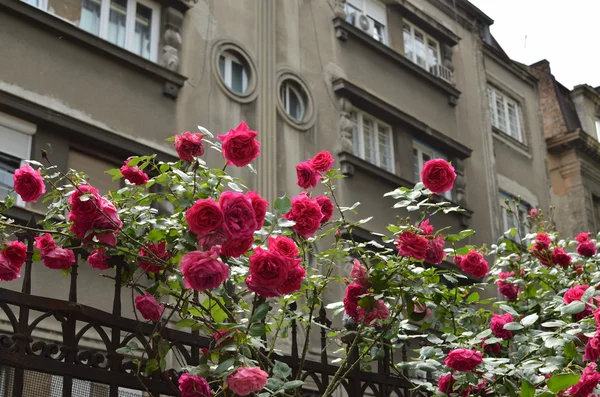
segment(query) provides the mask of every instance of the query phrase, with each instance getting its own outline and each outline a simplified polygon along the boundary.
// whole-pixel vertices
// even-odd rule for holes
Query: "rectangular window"
[[[517,198],[506,193],[500,192],[500,197],[499,195],[501,210],[501,223],[503,228],[503,232],[510,230],[511,228],[515,228],[520,235],[521,239],[525,237],[529,232],[527,225],[527,218],[530,209],[530,205],[522,200],[519,202]],[[516,207],[517,201],[519,204],[518,214],[513,213],[518,209]],[[507,205],[506,200],[508,200],[510,208]]]
[[[160,6],[148,0],[22,0],[52,14],[59,18],[71,23],[92,34],[100,37],[118,46],[149,60],[156,61],[158,51]]]
[[[520,121],[520,108],[519,103],[493,87],[488,87],[488,96],[492,123],[493,127],[510,136],[520,142],[523,142],[523,138]]]
[[[355,110],[351,112],[351,117],[354,123],[353,132],[353,151],[355,155],[389,172],[394,173],[394,164],[393,141],[392,130],[390,126],[359,110]]]
[[[447,156],[434,149],[427,145],[419,141],[415,140],[413,142],[413,160],[414,178],[415,182],[421,182],[421,171],[425,163],[430,160],[437,158],[448,160]],[[447,200],[452,200],[452,191],[446,191],[443,195]]]
[[[414,63],[432,73],[436,73],[435,68],[436,66],[440,65],[440,51],[439,42],[425,33],[425,32],[408,22],[403,20],[404,55]]]
[[[378,1],[374,0],[348,0],[344,3],[347,22],[365,31],[376,40],[384,44],[387,44],[387,32],[386,27],[387,23],[386,6]],[[361,21],[360,16],[363,15],[367,18]]]

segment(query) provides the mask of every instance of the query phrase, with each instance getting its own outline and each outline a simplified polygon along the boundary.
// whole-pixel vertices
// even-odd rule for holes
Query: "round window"
[[[234,42],[229,39],[222,39],[215,42],[212,51],[212,71],[216,79],[217,84],[229,98],[241,103],[249,103],[255,100],[257,96],[257,75],[256,68],[246,49],[240,43]]]
[[[237,55],[232,51],[224,51],[219,58],[219,71],[222,79],[226,86],[235,93],[240,95],[246,93],[248,86],[248,68],[243,58]]]
[[[304,121],[306,110],[307,97],[303,90],[296,82],[289,80],[282,82],[280,89],[280,95],[284,110],[290,117],[299,122]]]
[[[278,95],[277,102],[277,111],[287,123],[299,130],[306,130],[312,127],[316,119],[316,114],[314,106],[314,101],[307,84],[305,80],[292,70],[287,68],[283,68],[278,71],[277,84]]]

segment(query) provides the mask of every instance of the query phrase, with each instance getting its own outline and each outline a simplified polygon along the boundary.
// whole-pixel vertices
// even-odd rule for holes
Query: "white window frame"
[[[285,111],[290,117],[298,122],[302,122],[306,115],[306,104],[305,97],[302,93],[302,90],[297,88],[292,82],[288,81],[284,81],[281,86],[281,92],[280,92],[282,104]],[[290,90],[297,96],[300,106],[301,110],[300,109],[301,116],[299,119],[291,115],[290,110]]]
[[[241,57],[227,51],[225,51],[219,56],[225,59],[224,71],[224,75],[221,76],[225,84],[229,89],[237,94],[243,94],[247,92],[248,86],[248,74],[246,65],[241,61]],[[234,91],[232,87],[233,83],[232,78],[232,63],[234,62],[242,66],[242,92],[238,92]]]
[[[407,56],[406,48],[407,44],[405,41],[403,50],[406,57],[419,67],[423,68],[423,66],[417,63],[416,54],[416,43],[415,32],[419,32],[424,38],[425,54],[426,67],[424,69],[431,73],[433,67],[441,64],[441,56],[440,45],[438,40],[429,35],[424,31],[406,20],[403,20],[403,30],[402,32],[404,37],[404,27],[408,27],[410,31],[412,45],[411,54]],[[437,54],[437,63],[433,63],[433,60],[429,59],[429,42],[434,42]]]
[[[519,103],[504,92],[492,86],[488,86],[487,90],[490,109],[491,119],[492,126],[505,134],[522,143],[524,143],[523,136],[523,131],[521,123],[521,107]],[[516,132],[511,125],[509,115],[509,105],[513,105],[516,111]],[[504,127],[500,125],[497,99],[499,95],[501,97],[504,114]]]
[[[358,13],[363,13],[370,19],[373,24],[373,38],[388,46],[388,33],[387,12],[385,4],[374,0],[346,0],[345,4],[357,10]],[[383,26],[383,33],[380,40],[375,37],[375,22]]]
[[[150,50],[150,60],[157,63],[158,55],[158,51],[160,24],[160,19],[161,9],[159,4],[148,0],[127,0],[127,8],[125,28],[125,49],[141,57],[141,54],[133,52],[133,39],[135,31],[136,13],[137,3],[144,5],[152,10],[152,14],[150,30],[150,39],[151,43]],[[99,37],[108,41],[108,33],[110,9],[110,4],[111,0],[101,0]],[[24,2],[48,12],[48,0],[23,0]],[[60,19],[65,19],[53,14],[52,15]],[[73,23],[71,20],[67,22]]]
[[[425,161],[422,154],[427,154],[431,159],[440,158],[448,161],[448,157],[442,153],[427,145],[415,139],[413,142],[413,150],[417,150],[417,169],[413,171],[417,179],[415,182],[421,182],[421,171],[426,161]],[[443,193],[442,196],[451,201],[453,198],[452,189]]]
[[[508,217],[514,217],[514,215],[508,213],[508,209],[506,206],[506,200],[513,202],[513,203],[517,201],[517,198],[500,190],[499,194],[499,198],[501,209],[502,233],[506,232],[510,229],[508,221]],[[523,227],[525,227],[523,223],[527,221],[527,216],[528,216],[531,205],[524,201],[520,199],[519,218],[518,220],[519,224],[516,232],[523,238],[530,232]]]
[[[355,125],[354,130],[358,138],[358,154],[354,150],[354,141],[353,144],[353,153],[357,156],[366,161],[364,139],[364,120],[367,119],[372,120],[374,128],[373,132],[377,140],[375,147],[375,155],[374,155],[376,163],[372,163],[390,173],[395,173],[394,142],[393,131],[391,126],[374,117],[367,113],[356,108],[351,111],[356,114]],[[381,158],[379,148],[379,138],[380,128],[384,128],[387,132],[388,138],[391,143],[388,155],[390,159],[390,168],[388,169],[384,168],[381,163]],[[353,134],[353,140],[354,138],[354,132]]]
[[[600,118],[596,118],[595,123],[596,133],[597,139],[600,143]]]

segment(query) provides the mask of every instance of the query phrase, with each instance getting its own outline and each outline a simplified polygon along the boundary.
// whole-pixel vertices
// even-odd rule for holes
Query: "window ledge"
[[[164,82],[163,95],[173,98],[177,98],[180,89],[188,78],[182,75],[141,57],[131,52],[121,48],[99,37],[89,33],[72,24],[57,17],[47,12],[30,5],[20,0],[0,0],[0,8],[35,23],[35,25],[59,34],[58,38],[73,41],[101,54],[110,57],[114,60]]]
[[[414,74],[419,77],[425,80],[433,86],[448,96],[448,103],[455,107],[461,92],[452,85],[430,73],[412,62],[403,55],[384,44],[374,39],[360,30],[338,17],[333,19],[334,28],[336,37],[342,41],[347,41],[349,37],[355,39],[372,48]]]
[[[528,146],[509,136],[501,131],[495,127],[492,127],[492,131],[494,139],[496,139],[520,154],[529,159],[532,159],[532,154],[531,154]]]

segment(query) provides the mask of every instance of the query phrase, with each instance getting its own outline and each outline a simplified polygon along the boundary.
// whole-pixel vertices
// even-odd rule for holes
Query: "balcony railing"
[[[455,84],[453,82],[453,72],[449,69],[443,66],[443,65],[438,64],[430,67],[430,73],[431,73],[437,77],[451,84]]]

